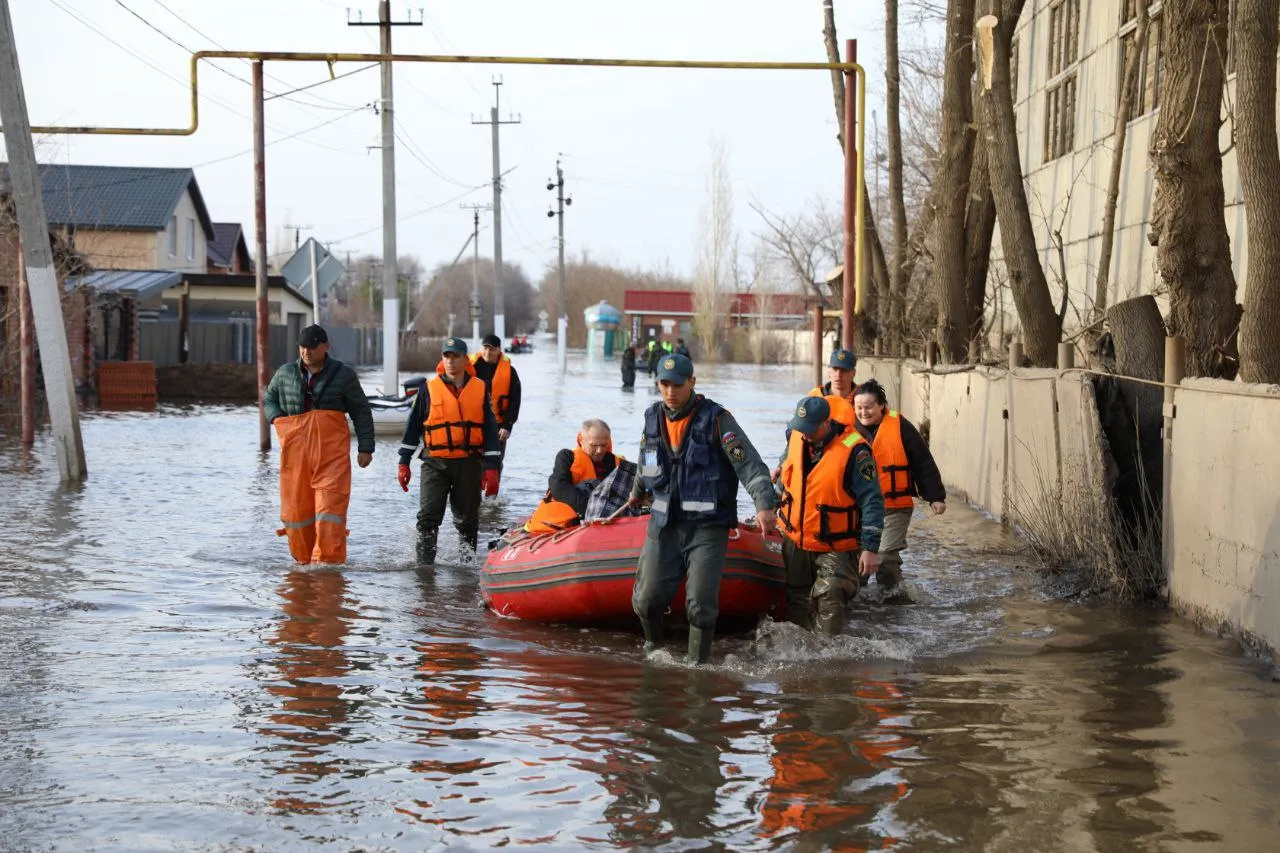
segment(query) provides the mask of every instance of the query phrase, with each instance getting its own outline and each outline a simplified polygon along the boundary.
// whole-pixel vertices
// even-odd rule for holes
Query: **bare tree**
[[[889,338],[893,341],[894,302],[906,287],[903,266],[907,236],[907,219],[903,180],[903,155],[901,113],[901,80],[898,25],[899,21],[897,0],[885,0],[885,61],[889,199],[892,227],[892,262],[889,266],[888,304],[881,307],[882,314],[888,314]]]
[[[1157,182],[1150,224],[1151,238],[1157,247],[1156,266],[1161,283],[1169,292],[1171,333],[1184,337],[1189,375],[1220,376],[1226,366],[1222,354],[1236,326],[1235,285],[1225,221],[1221,155],[1218,139],[1226,46],[1226,0],[1184,0],[1166,5],[1164,12],[1165,53],[1160,110],[1149,151]]]
[[[694,331],[705,359],[718,351],[723,328],[726,285],[732,269],[735,242],[732,218],[733,191],[730,179],[727,148],[719,139],[713,138],[710,144],[710,156],[706,178],[706,197],[700,214],[697,241],[697,255],[693,284]]]
[[[994,14],[997,19],[993,31],[991,85],[980,87],[980,130],[987,146],[993,197],[1000,229],[1005,264],[1024,336],[1026,354],[1034,365],[1049,366],[1056,363],[1056,351],[1061,332],[1061,325],[1054,308],[1044,271],[1040,264],[1023,181],[1010,79],[1010,46],[1014,30],[1026,0],[980,0],[984,17]]]
[[[771,262],[782,266],[796,286],[792,289],[809,291],[829,304],[828,295],[818,283],[824,274],[840,264],[842,259],[842,224],[837,213],[821,199],[814,199],[802,213],[790,218],[775,215],[766,210],[759,201],[753,200],[749,206],[760,218],[765,227],[757,236]]]
[[[973,72],[973,0],[949,0],[942,109],[942,153],[937,175],[940,191],[935,200],[938,206],[937,264],[933,267],[938,308],[938,338],[944,361],[956,364],[965,360],[970,326],[966,293],[966,268],[965,215],[973,153],[971,80]]]
[[[1238,161],[1245,203],[1249,254],[1248,273],[1239,338],[1240,374],[1246,382],[1280,383],[1280,250],[1280,160],[1276,132],[1276,56],[1280,32],[1280,0],[1239,0],[1236,10],[1237,129]]]
[[[1134,36],[1127,45],[1121,94],[1114,124],[1112,157],[1108,179],[1101,236],[1100,258],[1096,277],[1093,307],[1094,319],[1102,315],[1107,309],[1109,278],[1114,240],[1115,223],[1128,122],[1131,116],[1137,91],[1138,72],[1144,62],[1150,19],[1149,10],[1145,2],[1137,2],[1138,23]]]

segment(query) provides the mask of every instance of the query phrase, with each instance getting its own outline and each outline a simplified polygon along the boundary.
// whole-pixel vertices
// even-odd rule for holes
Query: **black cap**
[[[829,366],[834,367],[853,370],[856,369],[857,358],[855,353],[849,349],[838,348],[833,351],[829,360]]]
[[[486,346],[501,347],[501,339],[495,334],[490,333],[482,338],[482,346]]]
[[[298,342],[298,347],[310,348],[323,343],[328,343],[328,339],[327,334],[324,328],[318,325],[310,325],[302,330]]]
[[[442,349],[442,353],[454,353],[463,355],[467,355],[467,347],[466,343],[463,339],[454,337],[445,339]]]
[[[830,404],[821,396],[808,396],[801,399],[796,408],[794,415],[788,423],[788,429],[794,430],[806,435],[811,435],[831,418]]]

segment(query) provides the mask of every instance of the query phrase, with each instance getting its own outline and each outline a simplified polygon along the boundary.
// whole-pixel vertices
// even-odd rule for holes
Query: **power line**
[[[413,212],[397,219],[397,223],[403,222],[421,215],[452,204],[471,195],[483,187],[469,190],[444,201]],[[330,241],[335,244],[361,237],[379,230],[383,227],[380,225]]]
[[[269,146],[281,142],[290,140],[337,122],[348,117],[353,114],[364,110],[372,106],[372,103],[351,109],[343,115],[336,116],[312,127],[267,141],[265,145]],[[191,168],[197,168],[211,165],[240,157],[252,153],[253,149],[251,148],[242,151],[193,165]]]
[[[432,162],[426,156],[416,144],[411,142],[397,130],[395,137],[405,148],[408,153],[433,175],[445,182],[461,188],[474,189],[488,185],[471,185],[457,180],[444,173]]]

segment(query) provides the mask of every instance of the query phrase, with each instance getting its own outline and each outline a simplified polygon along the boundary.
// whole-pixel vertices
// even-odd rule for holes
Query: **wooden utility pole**
[[[265,125],[263,91],[263,62],[259,60],[252,63],[252,79],[253,101],[252,114],[254,163],[256,322],[256,359],[259,409],[259,441],[261,451],[271,450],[271,428],[265,418],[264,397],[269,378],[268,277],[265,170]]]
[[[87,472],[78,417],[78,410],[58,283],[54,265],[43,199],[18,59],[8,0],[0,0],[0,115],[8,158],[11,189],[15,204],[29,293],[61,479],[65,482],[81,480]]]

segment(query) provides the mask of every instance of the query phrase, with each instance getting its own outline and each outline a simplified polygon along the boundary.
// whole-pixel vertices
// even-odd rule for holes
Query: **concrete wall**
[[[1171,470],[1171,537],[1165,545],[1170,601],[1175,610],[1212,627],[1224,626],[1254,645],[1280,650],[1280,476],[1274,425],[1280,418],[1280,386],[1251,386],[1217,380],[1189,379],[1176,391]],[[945,369],[930,372],[918,362],[868,358],[859,361],[858,381],[874,378],[887,388],[890,403],[917,425],[929,427],[931,449],[948,487],[1002,521],[1018,525],[1023,513],[1046,500],[1057,500],[1071,523],[1110,525],[1110,474],[1091,381],[1081,371],[1059,375],[1053,370]]]
[[[1277,650],[1280,646],[1280,478],[1280,464],[1277,460],[1275,423],[1280,416],[1280,386],[1248,386],[1216,380],[1188,379],[1175,395],[1172,540],[1165,549],[1171,556],[1170,593],[1174,606],[1204,622],[1229,625]],[[1224,388],[1236,392],[1230,396],[1220,393]]]

